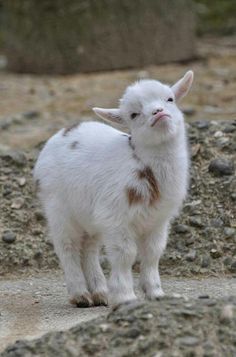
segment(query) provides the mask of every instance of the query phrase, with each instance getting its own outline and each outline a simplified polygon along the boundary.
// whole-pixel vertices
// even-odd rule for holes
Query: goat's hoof
[[[108,300],[107,293],[103,292],[95,292],[97,293],[93,293],[92,296],[93,302],[95,306],[107,306],[108,304]]]
[[[85,308],[93,306],[93,301],[91,296],[90,293],[87,292],[82,294],[77,294],[70,299],[70,303],[78,307]]]

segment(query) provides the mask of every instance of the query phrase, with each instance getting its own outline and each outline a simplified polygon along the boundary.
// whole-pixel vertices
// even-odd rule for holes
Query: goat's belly
[[[155,228],[158,224],[158,210],[155,208],[142,208],[144,209],[139,209],[138,208],[136,212],[133,211],[130,215],[129,213],[129,222],[128,220],[129,229],[135,234],[139,236],[145,236],[150,234]]]

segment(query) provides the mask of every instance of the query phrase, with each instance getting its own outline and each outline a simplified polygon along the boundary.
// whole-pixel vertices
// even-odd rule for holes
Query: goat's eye
[[[173,102],[174,101],[172,97],[171,97],[166,100],[169,102]]]
[[[135,119],[139,114],[140,113],[133,113],[130,115],[131,119]]]

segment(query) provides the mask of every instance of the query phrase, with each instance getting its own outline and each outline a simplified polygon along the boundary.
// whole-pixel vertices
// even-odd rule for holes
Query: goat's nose
[[[153,115],[157,115],[156,114],[163,111],[163,107],[162,109],[161,107],[156,109],[152,112]]]

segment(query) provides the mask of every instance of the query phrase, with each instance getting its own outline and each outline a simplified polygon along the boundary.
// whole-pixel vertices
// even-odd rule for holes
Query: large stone
[[[33,0],[23,0],[19,1],[2,1],[2,28],[1,35],[5,45],[9,68],[14,71],[21,72],[44,73],[69,73],[82,71],[112,70],[110,69],[141,67],[147,65],[191,59],[195,56],[194,37],[194,21],[192,1],[188,0],[175,1],[171,0],[162,1],[158,0],[102,0],[98,1],[84,0],[62,0],[58,1],[48,0],[43,1]]]

